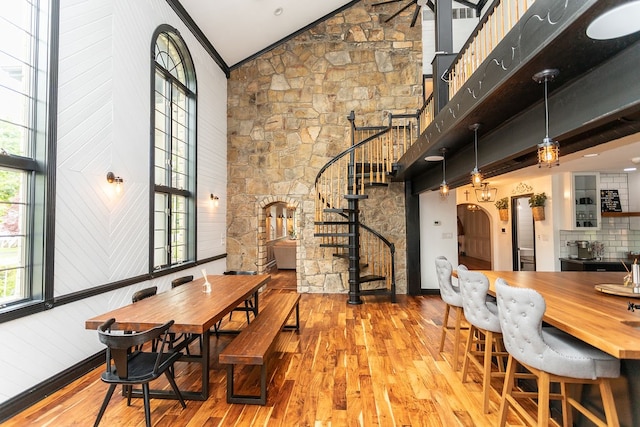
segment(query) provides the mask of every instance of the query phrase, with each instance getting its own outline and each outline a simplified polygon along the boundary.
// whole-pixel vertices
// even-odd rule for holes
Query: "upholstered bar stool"
[[[466,344],[462,372],[462,382],[465,383],[468,372],[469,364],[473,364],[483,375],[483,413],[489,413],[491,382],[491,377],[504,377],[504,362],[508,355],[503,349],[502,336],[497,305],[493,300],[487,300],[487,293],[489,289],[489,280],[483,273],[467,270],[463,265],[457,268],[458,282],[462,296],[464,316],[470,325],[469,333]],[[492,369],[492,362],[494,355],[497,359],[497,372]]]
[[[462,304],[462,296],[458,287],[453,285],[452,278],[452,265],[444,256],[438,256],[435,261],[437,275],[440,291],[441,298],[446,304],[442,325],[439,352],[443,351],[447,332],[453,331],[454,342],[453,355],[453,367],[457,372],[459,365],[459,351],[461,339],[462,320],[464,319]],[[454,308],[456,315],[456,320],[454,328],[448,325],[449,314],[452,307]]]
[[[538,387],[538,403],[537,426],[547,426],[549,421],[549,398],[561,399],[564,426],[573,426],[571,407],[576,409],[598,426],[620,426],[611,387],[610,378],[619,377],[621,361],[555,328],[542,326],[542,318],[546,308],[544,298],[535,290],[510,286],[502,279],[498,278],[495,284],[499,317],[503,335],[504,344],[509,354],[508,364],[505,378],[500,410],[500,427],[505,425],[508,408],[512,407],[528,422],[535,425],[535,421],[518,402],[518,397],[532,397],[528,394],[514,389],[514,375],[517,362],[537,377]],[[567,384],[597,384],[601,394],[606,421],[602,420],[569,395]],[[550,394],[550,382],[560,383],[560,395]]]

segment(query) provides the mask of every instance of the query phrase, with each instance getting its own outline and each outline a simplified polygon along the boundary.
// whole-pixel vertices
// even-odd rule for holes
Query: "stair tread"
[[[347,244],[334,244],[326,243],[322,243],[318,246],[322,247],[326,247],[345,248],[349,248],[349,245]]]
[[[360,283],[364,283],[373,281],[384,280],[386,279],[386,277],[377,275],[366,275],[360,277]]]
[[[354,233],[335,233],[328,232],[324,233],[314,233],[314,236],[317,237],[349,237],[354,236]]]

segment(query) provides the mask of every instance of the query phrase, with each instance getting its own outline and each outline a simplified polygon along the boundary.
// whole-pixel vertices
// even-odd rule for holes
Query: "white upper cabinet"
[[[592,230],[599,229],[601,225],[600,179],[598,172],[580,172],[578,173],[568,173],[562,174],[561,189],[563,198],[561,221],[561,229],[566,230]]]

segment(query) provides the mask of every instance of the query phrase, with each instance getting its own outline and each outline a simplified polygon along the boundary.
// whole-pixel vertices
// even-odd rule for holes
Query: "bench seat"
[[[219,355],[219,364],[227,364],[227,403],[255,404],[266,405],[266,378],[267,360],[275,345],[277,336],[282,329],[290,329],[299,330],[299,305],[300,295],[296,293],[282,293],[272,298],[270,302],[264,306],[252,322],[235,337],[227,347],[223,349]],[[235,393],[234,386],[234,365],[252,365],[261,367],[260,395],[240,395]],[[295,325],[290,325],[285,324],[295,309]]]

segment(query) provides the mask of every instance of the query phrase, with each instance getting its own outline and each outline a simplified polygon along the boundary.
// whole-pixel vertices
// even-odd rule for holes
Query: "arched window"
[[[153,45],[153,54],[154,69],[152,81],[153,89],[152,134],[152,189],[153,211],[151,217],[151,235],[152,247],[150,257],[150,271],[155,271],[169,268],[191,261],[195,261],[196,246],[195,237],[195,188],[196,82],[194,66],[187,48],[176,30],[167,26],[161,26],[156,32]]]

